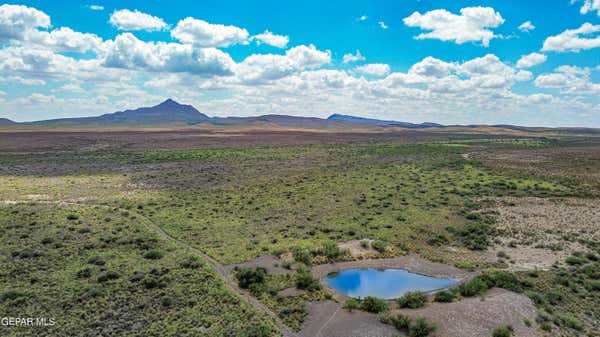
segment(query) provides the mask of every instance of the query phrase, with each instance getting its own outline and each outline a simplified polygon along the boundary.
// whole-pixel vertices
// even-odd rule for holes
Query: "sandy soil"
[[[389,337],[398,335],[398,331],[391,326],[381,323],[376,315],[360,311],[349,312],[341,308],[341,304],[331,301],[323,302],[312,302],[308,304],[308,308],[309,314],[304,323],[298,337],[350,337],[354,336],[367,337]]]
[[[494,328],[505,325],[511,325],[515,332],[514,337],[530,337],[539,336],[535,321],[536,311],[534,304],[526,296],[501,289],[493,288],[483,299],[478,297],[464,299],[458,302],[446,303],[431,303],[420,309],[405,309],[396,311],[414,317],[424,317],[437,325],[436,337],[490,337]],[[523,321],[527,319],[533,324],[528,328]]]
[[[497,206],[489,209],[497,213],[496,217],[500,243],[484,254],[488,261],[496,261],[498,252],[503,252],[508,255],[509,269],[516,270],[542,269],[549,268],[554,262],[561,261],[573,252],[584,248],[576,241],[582,237],[600,239],[600,232],[597,228],[600,224],[600,201],[588,199],[564,198],[560,199],[548,198],[525,198],[506,197],[493,199]]]

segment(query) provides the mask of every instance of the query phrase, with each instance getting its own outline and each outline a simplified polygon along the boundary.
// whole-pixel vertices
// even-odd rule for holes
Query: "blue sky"
[[[344,113],[362,116],[419,122],[512,124],[554,126],[600,126],[600,0],[507,1],[409,0],[381,1],[172,1],[167,3],[155,1],[97,1],[76,3],[72,1],[24,1],[5,4],[0,7],[0,116],[19,121],[93,115],[158,103],[168,97],[192,104],[209,115],[238,116],[274,113],[325,117],[332,113]]]

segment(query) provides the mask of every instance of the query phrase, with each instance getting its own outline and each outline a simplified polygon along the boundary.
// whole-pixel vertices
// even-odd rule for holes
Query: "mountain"
[[[443,125],[435,123],[423,123],[417,124],[406,122],[383,120],[367,118],[338,114],[333,114],[327,118],[327,120],[334,121],[344,121],[357,123],[368,124],[372,124],[384,126],[396,126],[408,128],[422,128],[439,127],[443,127]]]
[[[156,106],[139,108],[134,110],[126,110],[94,117],[68,118],[40,121],[24,123],[30,125],[93,125],[107,125],[111,126],[122,125],[128,126],[141,125],[183,125],[196,124],[210,120],[208,116],[201,113],[191,105],[186,105],[180,104],[171,99],[168,99]]]
[[[239,117],[215,117],[211,118],[210,123],[214,125],[244,125],[267,124],[272,124],[285,127],[316,128],[343,127],[348,128],[369,125],[361,125],[356,123],[344,121],[330,120],[314,117],[291,116],[287,115],[261,115],[263,116]]]
[[[6,126],[13,125],[17,124],[17,123],[7,118],[0,118],[0,126]]]

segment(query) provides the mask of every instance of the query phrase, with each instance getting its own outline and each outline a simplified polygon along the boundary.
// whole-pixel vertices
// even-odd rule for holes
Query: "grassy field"
[[[562,197],[597,198],[600,192],[597,177],[564,175],[519,168],[522,163],[507,154],[521,153],[526,159],[532,153],[559,153],[570,143],[545,137],[502,139],[479,137],[471,139],[409,143],[370,142],[219,149],[50,151],[36,154],[14,153],[0,155],[0,253],[0,312],[4,315],[16,312],[20,315],[55,317],[60,324],[34,331],[43,335],[69,335],[69,331],[86,330],[91,335],[110,335],[125,329],[123,335],[165,336],[170,335],[243,336],[278,336],[280,327],[228,287],[209,262],[155,233],[149,225],[155,224],[172,237],[198,249],[223,265],[243,262],[264,255],[287,253],[300,247],[313,252],[331,242],[371,239],[384,244],[383,257],[414,253],[431,260],[475,268],[498,266],[495,262],[478,259],[478,251],[494,245],[494,214],[482,213],[487,197]],[[277,292],[294,286],[298,272],[284,276],[268,275],[264,285],[251,291],[290,327],[298,330],[305,315],[305,302],[331,296],[317,288],[293,298],[278,296]],[[582,331],[595,326],[585,312],[598,303],[597,275],[581,282],[587,304],[576,305],[570,292],[560,309],[579,319]],[[561,276],[577,280],[572,271],[555,268],[532,280],[532,288],[543,293],[553,278]],[[28,335],[32,329],[0,327],[0,335]],[[554,331],[574,329],[557,318]],[[568,173],[570,164],[563,156],[557,167]],[[543,315],[552,316],[546,302],[539,303]],[[600,162],[586,161],[592,169],[600,169]],[[586,251],[597,250],[596,242],[585,246]],[[448,246],[464,248],[457,253],[443,247]],[[329,261],[316,253],[313,261]]]

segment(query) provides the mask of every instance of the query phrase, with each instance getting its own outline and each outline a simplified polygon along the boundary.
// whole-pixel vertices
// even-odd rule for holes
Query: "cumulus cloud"
[[[314,69],[331,62],[331,51],[319,51],[314,45],[301,45],[292,48],[286,51],[285,55],[267,54],[254,54],[248,57],[238,65],[237,76],[244,82],[250,82],[255,83],[275,80],[296,73],[305,69]]]
[[[107,42],[108,47],[102,65],[108,67],[144,70],[158,72],[172,72],[176,73],[183,72],[204,76],[225,76],[233,73],[234,62],[229,55],[215,48],[197,48],[191,45],[175,43],[156,42],[145,42],[140,40],[131,33],[124,33],[117,36],[114,41]]]
[[[88,8],[92,10],[99,11],[105,10],[104,9],[104,7],[100,5],[88,5]]]
[[[367,60],[366,59],[361,53],[360,50],[356,50],[356,52],[355,54],[349,53],[343,55],[343,63],[349,63],[354,62]]]
[[[26,33],[23,40],[25,42],[44,46],[56,51],[70,51],[83,52],[99,48],[102,43],[102,39],[94,34],[77,32],[67,27],[61,27],[61,28],[48,32],[44,31],[32,30]]]
[[[258,43],[263,43],[279,48],[286,48],[286,47],[289,42],[289,37],[287,36],[274,34],[268,30],[267,29],[264,33],[255,35],[252,38],[256,40],[260,42]]]
[[[529,32],[533,30],[535,30],[536,27],[530,22],[532,21],[527,21],[519,25],[518,29],[524,32]]]
[[[582,26],[576,29],[566,30],[555,36],[548,37],[544,42],[542,51],[574,52],[578,52],[581,50],[590,49],[600,47],[600,35],[597,33],[600,32],[600,25],[593,25],[589,23],[584,23]]]
[[[359,17],[358,20],[361,21],[365,21],[369,18],[367,17],[369,16],[363,15]]]
[[[361,74],[375,76],[382,76],[387,75],[390,71],[390,66],[386,64],[378,63],[371,63],[373,64],[368,64],[361,66],[355,67],[354,70],[359,73]]]
[[[231,45],[242,43],[247,45],[249,37],[248,30],[231,25],[212,24],[202,20],[189,17],[178,22],[177,26],[171,31],[171,36],[182,42],[205,47],[227,47]]]
[[[600,0],[584,0],[584,2],[580,10],[581,14],[586,14],[589,12],[596,11],[599,17],[600,15]]]
[[[516,64],[518,68],[529,68],[543,63],[547,60],[547,56],[543,54],[537,53],[536,54],[535,52],[527,55],[522,55],[520,59],[518,60]]]
[[[572,94],[576,95],[587,94],[592,94],[596,95],[600,94],[600,84],[591,82],[591,69],[565,65],[559,67],[552,73],[539,75],[534,81],[535,85],[541,88],[545,88],[556,89],[566,94]]]
[[[21,5],[12,5],[4,4],[0,6],[0,41],[21,40],[26,32],[39,28],[49,28],[51,23],[49,16],[43,12],[33,8]]]
[[[384,29],[388,29],[388,27],[385,23],[384,21],[379,21],[378,24],[380,27],[380,28]]]
[[[402,20],[408,27],[418,27],[424,30],[428,30],[431,32],[418,34],[415,39],[438,39],[444,41],[453,41],[458,44],[480,41],[486,48],[491,40],[497,36],[489,28],[495,28],[505,22],[502,16],[491,7],[469,7],[460,9],[460,15],[454,14],[444,9],[440,9],[427,12],[423,14],[416,12]]]
[[[168,26],[163,19],[136,10],[132,11],[128,9],[124,9],[122,10],[117,10],[112,13],[110,17],[109,22],[119,30],[136,31],[136,30],[155,31],[167,29]]]

